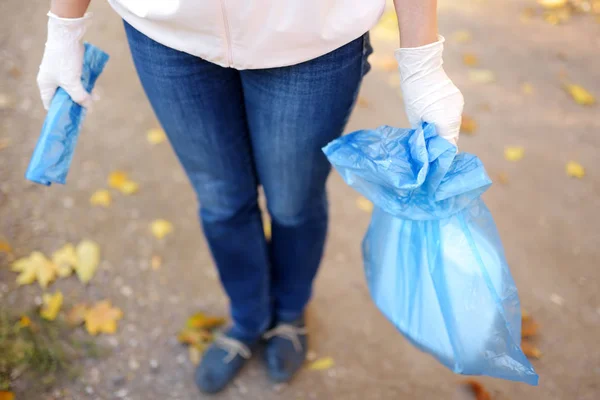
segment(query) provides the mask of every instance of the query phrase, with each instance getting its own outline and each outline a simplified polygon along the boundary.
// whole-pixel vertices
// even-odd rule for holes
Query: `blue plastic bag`
[[[53,98],[41,131],[40,137],[32,156],[25,176],[28,180],[48,186],[52,183],[65,183],[83,119],[86,113],[85,108],[75,103],[63,89],[59,87]],[[86,91],[91,92],[109,57],[106,53],[92,45],[85,43],[85,49],[82,76],[81,80]]]
[[[347,183],[373,202],[375,206],[370,225],[363,242],[364,267],[371,296],[380,310],[415,346],[432,355],[456,373],[468,375],[484,375],[537,385],[538,376],[520,348],[521,314],[517,290],[506,262],[502,245],[491,214],[480,197],[492,185],[480,160],[474,155],[463,153],[457,154],[457,148],[437,135],[433,125],[423,124],[422,129],[412,130],[384,126],[374,130],[358,131],[335,140],[322,150]]]

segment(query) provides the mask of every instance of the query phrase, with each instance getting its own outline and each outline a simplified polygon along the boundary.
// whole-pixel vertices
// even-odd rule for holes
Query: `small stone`
[[[126,297],[130,297],[133,293],[133,292],[132,288],[126,285],[124,286],[122,286],[120,290],[121,294]]]
[[[158,372],[160,367],[158,361],[154,359],[151,359],[149,362],[150,369],[154,372]]]
[[[118,347],[119,343],[118,339],[115,337],[112,336],[107,339],[107,340],[110,346],[111,345],[113,347]]]
[[[124,384],[125,384],[126,380],[125,376],[121,375],[118,375],[112,378],[112,384],[115,386],[120,386]]]
[[[138,341],[135,339],[130,339],[129,342],[129,346],[134,347],[134,348],[138,346]]]
[[[315,351],[309,350],[307,353],[306,357],[307,361],[311,362],[316,360],[317,359],[317,355]]]
[[[125,398],[128,394],[128,390],[124,388],[119,390],[114,393],[116,397],[121,398]]]
[[[128,360],[128,365],[131,370],[135,371],[139,369],[140,365],[138,361],[132,358]]]
[[[279,393],[286,389],[288,385],[285,383],[278,383],[280,384],[275,384],[272,388],[274,392]]]
[[[43,304],[43,300],[42,300],[41,296],[35,296],[34,299],[34,303],[38,306],[42,305]]]
[[[89,377],[89,382],[93,384],[98,384],[100,381],[100,372],[97,368],[93,368],[90,370]]]
[[[185,363],[187,359],[185,355],[183,354],[181,354],[176,357],[177,364],[183,364]]]
[[[90,395],[94,394],[94,389],[90,386],[86,386],[85,391],[88,395]]]
[[[559,295],[555,293],[552,293],[550,297],[551,302],[559,306],[562,306],[564,303],[564,298],[563,298]]]
[[[248,393],[248,390],[246,386],[240,382],[239,381],[235,381],[235,385],[237,388],[240,394],[244,395]]]
[[[66,197],[62,199],[63,208],[70,209],[74,206],[74,199],[71,197]]]

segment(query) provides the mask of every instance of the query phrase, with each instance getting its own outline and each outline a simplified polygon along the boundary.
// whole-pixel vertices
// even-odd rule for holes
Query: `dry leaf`
[[[46,256],[40,252],[33,252],[29,257],[18,259],[12,265],[12,270],[20,273],[16,281],[20,285],[30,284],[37,280],[42,288],[46,288],[57,276],[57,269],[56,265],[46,258]]]
[[[202,329],[211,330],[217,328],[221,326],[226,322],[225,318],[207,315],[201,312],[194,314],[187,319],[186,324],[186,328],[197,329]]]
[[[73,270],[77,266],[78,260],[73,244],[67,243],[62,247],[54,252],[52,255],[52,262],[56,265],[57,269],[57,275],[60,277],[65,277],[70,276]]]
[[[532,344],[526,341],[522,341],[521,344],[521,349],[522,351],[528,358],[537,359],[541,358],[542,354],[540,350]]]
[[[162,258],[161,257],[157,255],[153,255],[151,259],[151,268],[154,270],[158,270],[161,266],[162,262]]]
[[[73,306],[69,311],[66,316],[66,322],[73,326],[77,326],[83,323],[85,319],[85,315],[89,307],[85,304],[81,303]]]
[[[369,108],[370,106],[370,104],[368,100],[362,96],[359,96],[357,100],[357,105],[362,108]]]
[[[108,179],[108,183],[109,187],[117,189],[124,194],[129,195],[135,193],[139,190],[139,185],[135,182],[129,179],[128,175],[123,171],[116,170],[110,173]]]
[[[128,195],[134,194],[138,192],[139,190],[139,184],[133,181],[126,181],[121,185],[120,190],[123,194]]]
[[[468,72],[468,76],[471,81],[477,83],[485,84],[495,82],[495,75],[493,71],[485,69],[470,69]]]
[[[524,156],[525,149],[523,147],[515,146],[513,147],[506,147],[504,151],[504,156],[506,160],[515,162],[521,160]]]
[[[11,141],[10,138],[0,138],[0,150],[2,150],[9,147],[11,145]]]
[[[460,132],[469,135],[473,135],[477,129],[477,124],[475,120],[468,116],[463,114],[461,123]]]
[[[13,392],[7,391],[0,391],[0,400],[15,400],[15,396]]]
[[[528,95],[533,94],[534,90],[532,83],[526,82],[522,84],[522,91],[523,93]]]
[[[42,307],[40,311],[40,316],[45,319],[51,321],[55,320],[62,305],[63,301],[63,294],[58,290],[55,294],[43,294],[43,303]]]
[[[205,330],[199,329],[193,329],[188,327],[179,332],[177,339],[180,343],[194,346],[213,341],[213,334]]]
[[[152,222],[150,228],[152,233],[157,239],[161,239],[173,231],[173,225],[169,221],[162,219],[157,219]]]
[[[509,183],[508,175],[504,172],[501,172],[497,174],[497,181],[501,184],[505,185]]]
[[[523,338],[527,338],[532,337],[537,335],[539,330],[539,326],[535,321],[530,318],[526,319],[522,319],[521,337]]]
[[[570,94],[577,104],[582,105],[591,105],[595,104],[596,100],[594,96],[584,88],[582,86],[574,84],[565,84],[565,90]]]
[[[0,239],[0,253],[4,253],[11,254],[12,252],[12,248],[8,242]]]
[[[96,335],[99,333],[104,333],[111,334],[116,332],[117,328],[117,321],[123,317],[122,311],[118,308],[113,308],[109,300],[105,300],[99,302],[85,312],[84,321],[85,319],[85,326],[88,333],[92,335]]]
[[[84,283],[88,283],[94,275],[100,261],[100,250],[99,246],[96,242],[89,240],[83,240],[78,244],[76,249],[77,263],[75,267],[75,271],[80,281]]]
[[[8,72],[11,76],[12,77],[16,79],[21,77],[22,73],[20,69],[18,67],[14,66],[12,66],[8,71]]]
[[[558,9],[563,7],[567,5],[568,1],[569,0],[537,0],[538,5],[539,4],[543,7],[547,9]]]
[[[478,65],[479,63],[477,56],[476,56],[473,54],[469,53],[465,53],[464,55],[463,53],[463,63],[468,66],[473,67]]]
[[[460,43],[464,43],[468,42],[472,40],[472,36],[470,32],[466,30],[461,30],[457,31],[452,34],[452,38],[455,42]]]
[[[476,400],[491,400],[491,396],[490,394],[481,383],[473,379],[469,379],[464,382],[464,385],[469,388],[469,389],[473,394],[474,395]]]
[[[329,369],[334,366],[334,362],[333,358],[329,357],[324,357],[316,360],[309,364],[308,369],[317,371],[321,370],[325,370]]]
[[[566,165],[566,172],[568,176],[577,178],[582,179],[585,175],[585,170],[583,166],[577,162],[573,161],[569,161]]]
[[[165,133],[162,129],[158,128],[154,128],[147,131],[147,141],[152,144],[156,145],[157,144],[163,143],[166,139],[166,137]]]
[[[112,197],[109,191],[107,190],[102,189],[95,192],[94,192],[90,198],[90,204],[94,206],[110,207],[112,201]]]
[[[372,212],[374,207],[372,202],[362,196],[359,196],[356,200],[356,204],[359,209],[368,213]]]
[[[19,327],[30,327],[32,323],[30,318],[28,316],[24,315],[19,319],[19,321],[18,323]]]
[[[376,55],[378,56],[373,56],[369,59],[369,63],[371,64],[374,69],[379,70],[386,72],[390,72],[398,70],[398,62],[393,56],[389,55],[382,56]]]

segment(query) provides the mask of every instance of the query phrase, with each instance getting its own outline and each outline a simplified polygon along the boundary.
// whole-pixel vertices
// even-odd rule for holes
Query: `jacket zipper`
[[[225,4],[225,0],[220,0],[221,6],[224,24],[225,32],[225,36],[227,51],[227,64],[230,68],[232,66],[233,62],[231,43],[230,32],[228,20],[227,16],[227,12]]]

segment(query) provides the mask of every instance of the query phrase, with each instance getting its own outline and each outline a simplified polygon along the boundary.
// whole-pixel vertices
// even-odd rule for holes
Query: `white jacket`
[[[376,24],[385,8],[385,0],[107,0],[122,18],[145,35],[164,45],[202,58],[219,65],[239,69],[257,69],[292,65],[318,57],[336,49],[361,36]]]

